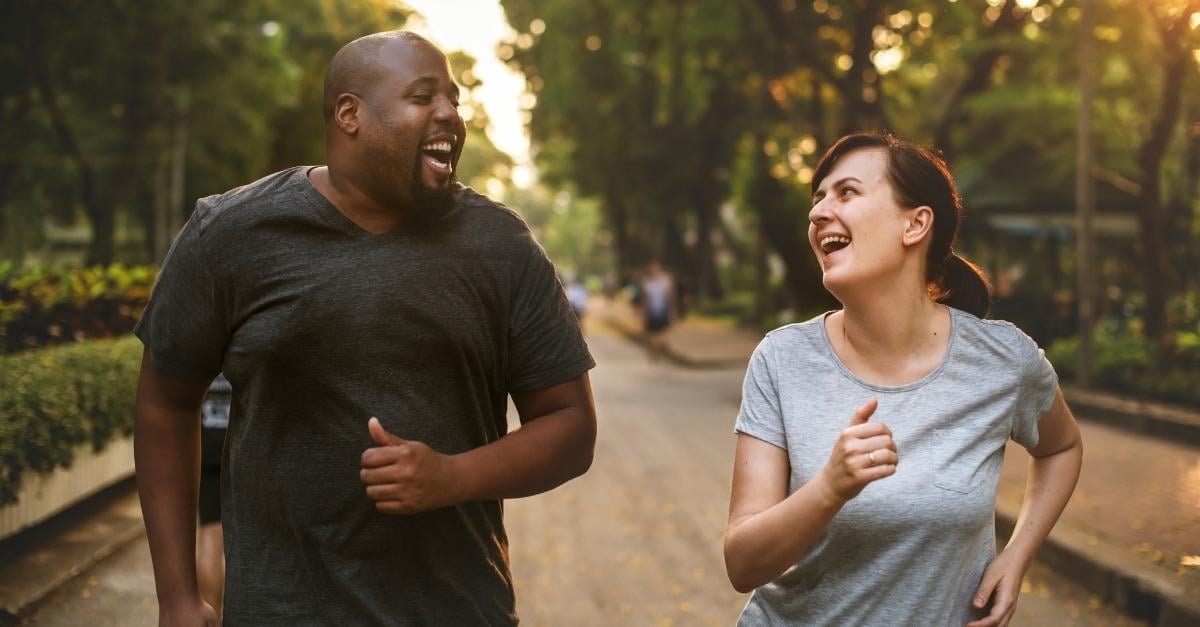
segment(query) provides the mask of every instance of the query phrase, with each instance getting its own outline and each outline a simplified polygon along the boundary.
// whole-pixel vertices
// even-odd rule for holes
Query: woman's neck
[[[931,349],[940,349],[945,341],[935,341],[946,325],[942,306],[930,299],[925,289],[915,290],[909,285],[897,285],[891,289],[876,290],[859,298],[844,298],[838,326],[842,346],[870,362],[885,363],[918,355]]]

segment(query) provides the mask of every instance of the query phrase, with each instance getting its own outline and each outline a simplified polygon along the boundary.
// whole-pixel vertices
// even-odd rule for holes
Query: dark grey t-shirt
[[[160,369],[179,377],[209,380],[222,370],[234,389],[222,484],[227,560],[226,625],[509,625],[517,622],[500,501],[478,501],[416,515],[394,516],[377,513],[359,478],[360,456],[372,444],[366,424],[375,415],[392,434],[426,443],[442,453],[456,453],[491,443],[506,434],[506,394],[544,388],[573,379],[594,365],[552,266],[520,216],[467,188],[458,189],[456,208],[431,232],[396,231],[376,237],[354,225],[314,189],[304,167],[287,170],[218,196],[202,199],[168,254],[151,299],[136,330]]]

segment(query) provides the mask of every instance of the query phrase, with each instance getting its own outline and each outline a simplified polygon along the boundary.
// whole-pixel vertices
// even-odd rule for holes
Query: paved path
[[[733,591],[725,578],[721,554],[734,438],[731,432],[742,372],[738,369],[691,371],[668,366],[656,372],[648,367],[639,348],[600,331],[589,336],[599,366],[592,375],[601,418],[595,465],[587,475],[547,495],[508,502],[506,514],[520,612],[525,625],[586,626],[733,625],[746,597]],[[111,625],[154,625],[156,613],[147,547],[143,538],[131,544],[50,598],[27,623],[40,626]],[[1139,625],[1104,607],[1080,589],[1038,566],[1028,577],[1014,625]]]
[[[1130,550],[1140,556],[1173,572],[1177,580],[1195,590],[1200,590],[1200,448],[1177,444],[1081,420],[1080,426],[1084,443],[1084,459],[1080,480],[1059,524],[1068,525],[1103,542]],[[1020,446],[1010,442],[1000,486],[1000,497],[1019,500],[1023,492],[1026,468],[1022,460],[1027,458]]]

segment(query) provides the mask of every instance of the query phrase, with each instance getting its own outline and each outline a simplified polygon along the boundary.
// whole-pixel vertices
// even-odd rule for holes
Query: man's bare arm
[[[596,434],[596,417],[588,378],[585,374],[573,380],[544,389],[512,394],[523,426],[494,442],[456,455],[444,455],[419,442],[409,441],[387,433],[375,419],[368,427],[377,446],[363,453],[361,478],[380,512],[399,514],[412,513],[477,500],[520,498],[548,491],[584,473],[591,466]]]
[[[199,473],[199,410],[209,384],[169,376],[157,368],[146,349],[143,356],[136,397],[135,448],[136,477],[151,553],[160,608],[160,625],[215,624],[216,616],[204,606],[198,591],[195,563],[195,535]]]

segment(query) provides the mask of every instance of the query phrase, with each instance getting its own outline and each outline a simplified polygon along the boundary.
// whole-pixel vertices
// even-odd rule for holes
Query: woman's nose
[[[812,224],[817,225],[821,225],[830,222],[832,218],[827,208],[827,205],[824,198],[815,203],[809,213],[809,219]]]

